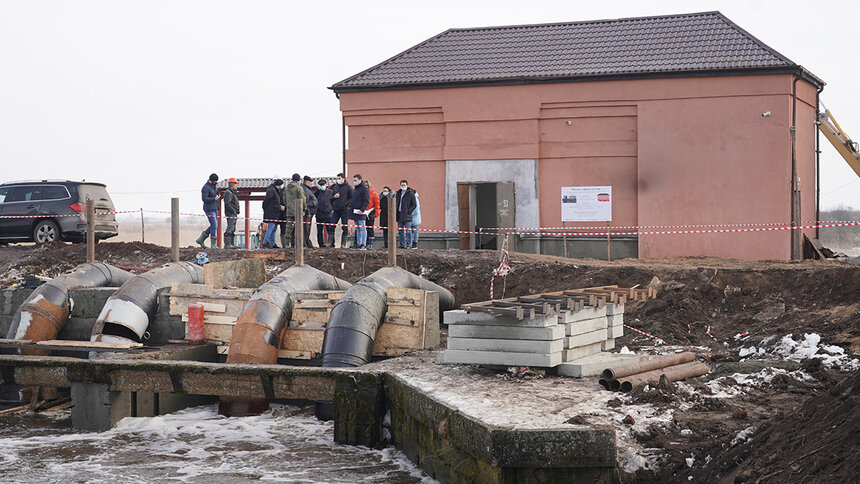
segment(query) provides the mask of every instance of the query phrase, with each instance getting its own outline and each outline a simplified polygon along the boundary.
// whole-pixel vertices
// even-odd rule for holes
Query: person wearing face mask
[[[354,188],[351,200],[352,218],[355,223],[355,242],[352,248],[364,250],[367,238],[366,223],[367,212],[370,198],[368,187],[364,184],[360,174],[353,175],[353,184]]]
[[[209,222],[209,227],[200,234],[195,243],[206,249],[205,243],[206,239],[211,237],[211,247],[216,248],[218,210],[222,196],[218,192],[216,187],[219,178],[217,174],[212,173],[207,181],[201,189],[201,196],[203,203],[203,210]]]
[[[380,192],[379,213],[379,222],[383,232],[383,236],[384,248],[388,249],[388,201],[394,194],[390,187],[384,186]]]
[[[325,237],[328,232],[325,224],[331,219],[332,213],[331,197],[334,191],[327,189],[327,183],[325,179],[320,179],[318,183],[319,187],[316,195],[317,199],[317,209],[316,213],[317,223],[317,241],[320,248],[327,247]]]
[[[348,222],[351,213],[350,206],[353,194],[353,188],[346,183],[345,175],[342,173],[338,173],[335,185],[332,188],[332,194],[331,201],[333,210],[328,231],[330,243],[329,247],[335,247],[335,224],[341,223],[342,228],[340,247],[347,248],[348,230]]]
[[[398,224],[398,246],[403,249],[411,247],[412,243],[412,236],[413,230],[406,230],[412,220],[412,214],[417,206],[414,191],[408,185],[408,181],[404,179],[400,183],[400,188],[396,195],[396,208],[397,212],[396,217]]]

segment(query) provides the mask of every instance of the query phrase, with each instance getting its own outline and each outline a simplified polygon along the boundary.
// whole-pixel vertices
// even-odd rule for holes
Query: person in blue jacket
[[[221,196],[217,191],[218,174],[212,173],[207,181],[201,189],[201,196],[203,203],[203,210],[209,222],[209,227],[200,234],[195,243],[206,249],[205,243],[206,239],[211,237],[211,248],[216,248],[217,230],[217,219]]]

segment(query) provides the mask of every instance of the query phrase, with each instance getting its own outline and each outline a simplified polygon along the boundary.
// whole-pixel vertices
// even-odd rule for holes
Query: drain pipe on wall
[[[797,82],[802,78],[799,76],[795,76],[792,86],[792,124],[790,129],[791,139],[791,175],[790,192],[791,216],[790,247],[792,260],[801,260],[802,256],[800,242],[801,238],[799,229],[794,228],[799,225],[801,215],[800,210],[800,204],[797,177],[796,134],[796,116],[797,94]]]
[[[175,262],[134,277],[122,285],[107,301],[97,319],[92,331],[91,342],[142,342],[150,322],[158,308],[157,294],[159,289],[169,287],[175,283],[203,283],[204,273],[202,266],[188,262]]]
[[[814,129],[816,134],[815,141],[815,161],[816,205],[816,212],[815,217],[816,225],[819,225],[820,217],[820,133],[819,125],[820,123],[819,115],[820,95],[824,88],[823,85],[817,88],[816,97],[816,104],[815,108],[816,114],[814,125]],[[820,239],[820,227],[816,227],[815,232],[816,239]]]
[[[14,314],[7,338],[43,341],[55,339],[68,320],[71,308],[71,304],[68,293],[70,289],[78,288],[109,287],[121,286],[134,277],[134,275],[118,268],[104,263],[86,263],[78,266],[71,272],[58,276],[35,289]],[[22,350],[20,354],[47,355],[50,351],[42,350]]]
[[[293,301],[292,294],[300,291],[317,290],[347,290],[351,284],[310,266],[297,264],[292,266],[260,287],[245,305],[234,328],[226,363],[272,364],[277,363],[278,354],[287,325],[292,316]],[[232,397],[221,397],[219,405],[219,413],[228,416],[256,415],[268,409],[268,400],[263,399]]]

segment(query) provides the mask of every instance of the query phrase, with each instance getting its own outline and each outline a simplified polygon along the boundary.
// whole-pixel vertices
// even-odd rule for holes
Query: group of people
[[[395,198],[396,219],[398,226],[398,247],[403,248],[418,248],[418,231],[421,221],[418,193],[410,187],[407,180],[401,180],[399,190],[395,191],[385,185],[378,194],[370,182],[358,174],[353,175],[350,185],[342,172],[337,175],[336,183],[329,186],[324,178],[315,183],[312,178],[295,173],[287,184],[283,179],[277,179],[268,186],[262,203],[265,231],[262,242],[262,248],[279,248],[274,237],[280,227],[280,248],[296,247],[296,243],[304,243],[305,247],[312,247],[310,238],[311,226],[315,217],[317,226],[317,242],[319,247],[335,247],[336,225],[341,224],[340,248],[346,248],[349,240],[348,222],[352,220],[355,227],[354,240],[350,248],[357,249],[372,249],[375,241],[375,227],[377,219],[383,232],[384,247],[388,248],[388,199]],[[225,248],[233,248],[236,221],[239,215],[238,182],[235,178],[228,179],[228,188],[220,195],[217,189],[218,175],[213,173],[201,191],[205,213],[211,225],[197,238],[197,243],[205,248],[206,239],[211,237],[211,246],[215,247],[219,201],[224,199],[224,213],[227,219],[224,241]],[[304,241],[295,241],[295,223],[305,223]],[[301,201],[298,210],[296,201]]]

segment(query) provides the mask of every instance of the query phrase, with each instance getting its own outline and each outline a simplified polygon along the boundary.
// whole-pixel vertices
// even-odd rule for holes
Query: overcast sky
[[[107,184],[118,210],[169,209],[169,197],[180,195],[182,211],[200,211],[199,190],[209,172],[238,177],[288,176],[294,172],[315,176],[336,174],[341,165],[341,118],[336,98],[329,86],[449,28],[591,20],[718,10],[782,54],[813,72],[827,83],[821,98],[849,134],[860,140],[860,111],[857,20],[860,10],[855,2],[759,1],[516,1],[345,1],[309,2],[265,1],[68,1],[0,0],[0,180],[59,178],[97,180]],[[860,208],[860,180],[822,136],[822,209],[842,203]]]

